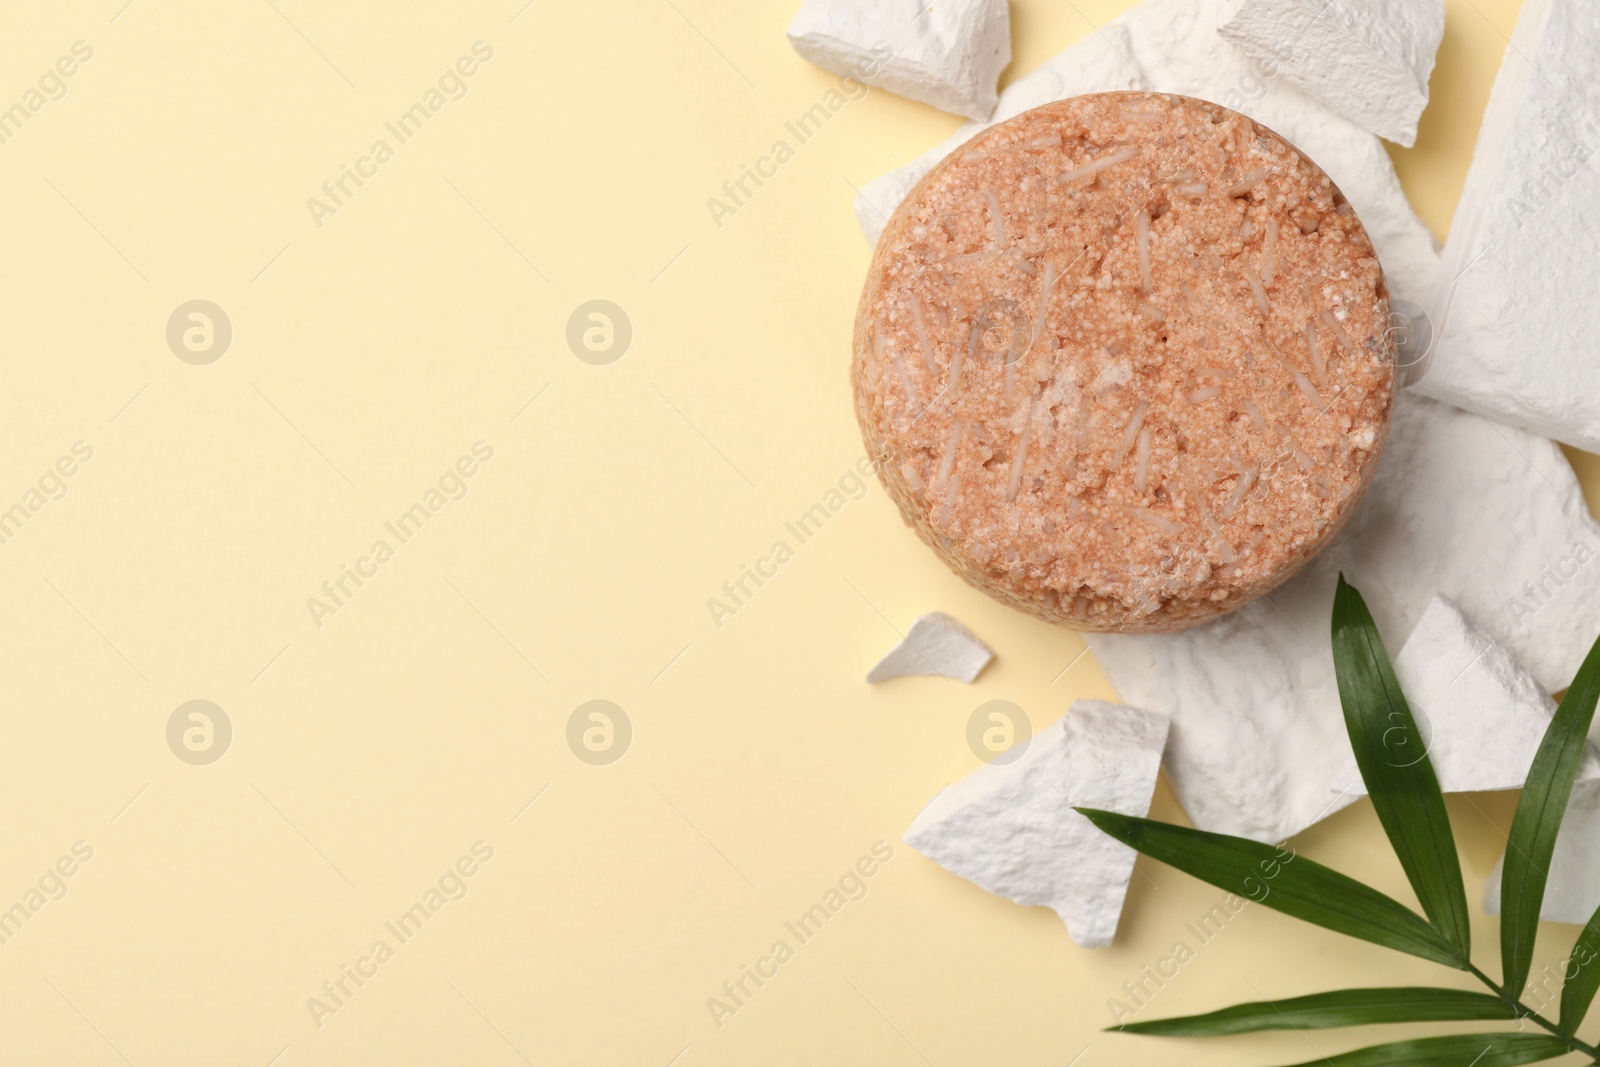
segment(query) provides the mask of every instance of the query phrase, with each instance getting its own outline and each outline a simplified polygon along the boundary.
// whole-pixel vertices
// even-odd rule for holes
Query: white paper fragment
[[[1600,330],[1600,303],[1594,299],[1594,279],[1600,272],[1600,23],[1593,0],[1527,0],[1496,81],[1447,244],[1440,288],[1430,310],[1441,340],[1417,390],[1501,422],[1522,427],[1592,452],[1600,451],[1600,362],[1592,355]]]
[[[1407,147],[1415,145],[1418,119],[1428,103],[1430,79],[1445,23],[1445,0],[1246,0],[1236,15],[1219,29],[1222,36],[1270,70],[1276,68],[1284,78],[1374,134]]]
[[[996,107],[998,77],[1011,59],[1009,11],[1005,0],[807,0],[787,30],[792,45],[803,58],[834,73],[858,77],[868,84],[973,120],[987,119]]]
[[[1600,838],[1600,781],[1578,781],[1565,812],[1552,858],[1541,913],[1543,920],[1586,925],[1600,906],[1600,848],[1595,847]],[[1483,906],[1487,915],[1501,915],[1501,881],[1504,861],[1503,856],[1491,873],[1485,886]]]
[[[1411,634],[1435,594],[1449,597],[1487,635],[1524,664],[1547,693],[1567,686],[1600,630],[1600,534],[1570,467],[1554,443],[1410,393],[1399,395],[1387,452],[1365,499],[1346,528],[1307,568],[1277,591],[1214,623],[1169,636],[1087,635],[1098,660],[1123,700],[1170,715],[1174,727],[1167,766],[1177,795],[1197,827],[1274,842],[1293,835],[1350,801],[1335,792],[1350,750],[1332,669],[1330,626],[1334,587],[1340,570],[1363,593],[1391,650]]]
[[[1438,274],[1438,246],[1431,233],[1411,209],[1381,140],[1280,78],[1269,77],[1260,65],[1220,38],[1216,32],[1232,11],[1232,0],[1147,0],[1003,91],[994,119],[1000,121],[1051,101],[1096,91],[1139,90],[1175,93],[1204,99],[1246,114],[1289,140],[1328,173],[1355,209],[1377,248],[1392,294],[1425,308],[1433,298]],[[908,166],[869,183],[856,203],[857,220],[873,244],[904,195],[944,156],[987,126],[970,124]]]
[[[1141,817],[1149,812],[1169,723],[1162,715],[1099,701],[1077,701],[1060,722],[1034,737],[1024,755],[1010,763],[991,763],[942,791],[906,830],[905,842],[942,866],[986,890],[1022,904],[1049,906],[1061,916],[1073,941],[1088,948],[1111,945],[1135,862],[1135,851],[1103,834],[1073,807],[1086,806]]]
[[[867,681],[874,684],[900,677],[926,675],[942,676],[971,684],[993,657],[993,653],[964,625],[949,615],[937,612],[921,616],[915,621],[904,639],[891,650],[868,674]]]
[[[1387,757],[1401,767],[1416,762],[1422,749],[1428,754],[1443,793],[1520,789],[1556,710],[1556,703],[1510,652],[1473,626],[1447,598],[1435,596],[1394,662],[1395,672],[1424,739],[1425,748],[1399,734]],[[1351,756],[1338,789],[1358,796],[1367,793]],[[1600,754],[1591,746],[1579,775],[1583,778],[1600,778]]]

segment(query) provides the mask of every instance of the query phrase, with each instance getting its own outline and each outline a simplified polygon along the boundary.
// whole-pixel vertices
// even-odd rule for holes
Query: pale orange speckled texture
[[[1113,92],[1081,97],[1031,111],[983,133],[937,166],[904,201],[878,245],[858,313],[853,370],[860,424],[885,485],[907,520],[959,574],[1004,602],[1075,629],[1169,631],[1214,618],[1274,588],[1328,542],[1362,497],[1386,439],[1395,383],[1387,290],[1371,242],[1350,207],[1324,173],[1278,135],[1225,108],[1185,97]]]

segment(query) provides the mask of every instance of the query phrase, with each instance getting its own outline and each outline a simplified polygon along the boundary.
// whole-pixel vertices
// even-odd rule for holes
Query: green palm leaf
[[[1503,868],[1501,932],[1504,990],[1518,996],[1527,982],[1546,885],[1547,876],[1561,822],[1584,755],[1587,736],[1600,695],[1600,642],[1595,643],[1555,715],[1536,754],[1514,816]]]
[[[1376,811],[1426,915],[1463,959],[1470,954],[1470,924],[1459,860],[1443,797],[1423,740],[1403,694],[1374,621],[1362,596],[1339,576],[1332,617],[1332,638],[1337,680],[1347,728],[1358,765]]]
[[[1308,859],[1254,841],[1175,826],[1111,812],[1078,808],[1102,831],[1138,851],[1229,892],[1319,926],[1460,969],[1466,969],[1466,958],[1423,918],[1390,897]]]
[[[1562,992],[1560,1008],[1560,1030],[1569,1035],[1575,1033],[1588,1011],[1600,985],[1600,908],[1595,914],[1580,935],[1570,955],[1567,976]]]
[[[1421,987],[1348,989],[1274,1001],[1242,1004],[1206,1014],[1128,1024],[1115,1028],[1125,1032],[1163,1036],[1217,1036],[1283,1029],[1305,1030],[1381,1024],[1448,1021],[1517,1019],[1518,1014],[1510,1004],[1488,993]]]
[[[1557,1038],[1537,1034],[1490,1033],[1426,1038],[1384,1044],[1307,1062],[1296,1067],[1459,1067],[1509,1067],[1554,1058],[1574,1051]]]

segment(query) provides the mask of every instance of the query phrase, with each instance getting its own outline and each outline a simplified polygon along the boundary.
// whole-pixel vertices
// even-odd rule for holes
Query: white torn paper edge
[[[1246,0],[1236,15],[1219,29],[1222,36],[1270,70],[1279,70],[1286,79],[1374,134],[1407,147],[1415,145],[1418,121],[1428,102],[1430,79],[1445,26],[1445,0]]]
[[[803,58],[833,73],[857,77],[868,84],[973,120],[989,118],[996,105],[998,76],[1011,60],[1009,8],[1005,0],[806,0],[787,31],[792,45]]]
[[[900,677],[935,675],[971,684],[993,658],[993,653],[963,624],[949,615],[937,612],[921,616],[916,620],[903,640],[878,662],[867,676],[867,681],[874,684]]]
[[[1197,97],[1242,112],[1288,139],[1329,174],[1357,212],[1378,251],[1392,294],[1425,308],[1432,301],[1438,276],[1438,244],[1406,199],[1381,140],[1280,78],[1269,78],[1260,65],[1219,37],[1217,31],[1233,9],[1232,0],[1147,0],[1011,85],[1002,94],[993,120],[1001,121],[1051,101],[1090,92],[1121,90],[1159,91]],[[874,245],[899,202],[941,158],[988,126],[968,123],[948,140],[906,166],[867,184],[856,201],[856,216],[865,234]]]
[[[1149,811],[1169,726],[1165,716],[1100,701],[1077,701],[1060,722],[1037,735],[1019,760],[987,765],[941,792],[906,830],[904,841],[938,864],[985,889],[1024,905],[1045,905],[1058,912],[1074,941],[1089,948],[1112,944],[1135,861],[1135,851],[1104,834],[1072,808],[1086,806],[1143,818]]]
[[[1388,452],[1351,524],[1307,568],[1276,591],[1211,624],[1173,635],[1085,635],[1121,699],[1169,715],[1174,725],[1167,766],[1175,791],[1195,826],[1272,843],[1294,835],[1352,800],[1335,792],[1350,751],[1332,666],[1330,623],[1334,587],[1340,570],[1363,593],[1391,650],[1411,633],[1435,595],[1446,595],[1484,632],[1524,664],[1547,693],[1568,685],[1600,628],[1600,528],[1591,517],[1575,475],[1555,443],[1410,393],[1398,396]]]
[[[1600,22],[1594,18],[1594,0],[1527,0],[1496,80],[1445,251],[1441,285],[1430,309],[1440,340],[1417,390],[1501,422],[1522,427],[1592,452],[1600,451],[1600,362],[1592,355],[1600,329],[1600,301],[1595,300],[1594,279],[1600,272]]]
[[[1600,837],[1600,781],[1577,781],[1565,812],[1551,861],[1541,915],[1543,920],[1586,925],[1600,906],[1600,849],[1595,846]],[[1485,885],[1483,907],[1487,914],[1498,917],[1502,911],[1501,886],[1504,857],[1496,864]]]
[[[1555,712],[1557,704],[1510,652],[1473,626],[1446,597],[1432,599],[1419,623],[1394,661],[1395,673],[1422,735],[1423,748],[1399,735],[1388,755],[1399,766],[1414,764],[1425,750],[1444,793],[1507,790],[1521,787]],[[1337,789],[1358,796],[1367,793],[1351,755]],[[1600,754],[1591,745],[1579,777],[1600,779]]]

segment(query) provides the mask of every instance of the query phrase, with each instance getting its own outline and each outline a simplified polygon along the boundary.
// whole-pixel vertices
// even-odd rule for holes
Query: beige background
[[[1115,949],[1079,950],[1053,914],[989,897],[899,845],[899,833],[937,789],[975,767],[964,726],[979,702],[1012,699],[1042,728],[1077,698],[1112,695],[1077,636],[1010,613],[966,588],[916,544],[877,488],[843,507],[737,614],[715,627],[705,603],[845,476],[860,453],[845,376],[851,313],[869,253],[851,217],[852,188],[936,143],[957,120],[879,92],[850,103],[720,229],[705,204],[837,81],[795,57],[782,35],[793,5],[709,0],[316,4],[304,0],[74,2],[8,5],[0,20],[0,108],[18,101],[80,39],[94,54],[0,151],[0,295],[8,351],[0,409],[0,510],[19,500],[79,440],[94,454],[0,550],[0,634],[7,649],[0,909],[20,901],[79,840],[94,854],[0,951],[0,1062],[11,1064],[806,1064],[1256,1062],[1314,1058],[1295,1035],[1185,1048],[1102,1034],[1109,999],[1158,960],[1221,895],[1155,864],[1140,864]],[[1150,1015],[1362,982],[1450,981],[1446,972],[1249,910],[1161,990]],[[1394,155],[1421,214],[1445,233],[1516,2],[1454,0],[1419,146]],[[966,619],[1001,655],[976,687],[918,679],[871,690],[862,675],[917,614],[937,608]],[[880,839],[895,850],[853,901],[719,1029],[706,1005]],[[306,206],[481,39],[494,56],[319,229]],[[1123,2],[1014,3],[1015,77],[1118,13]],[[1365,804],[1302,835],[1300,849],[1405,894]],[[581,363],[564,342],[568,315],[591,298],[615,301],[635,327],[631,350],[609,367]],[[186,765],[166,745],[168,716],[191,698],[217,702],[235,729],[230,751],[211,766]],[[235,339],[220,362],[191,367],[167,349],[168,315],[196,297],[225,308]],[[568,716],[597,697],[624,707],[635,734],[621,762],[590,767],[567,748]],[[1473,893],[1503,846],[1508,797],[1452,798]],[[384,530],[481,439],[494,455],[407,545]],[[406,945],[384,930],[480,840],[494,855]],[[319,629],[305,602],[382,537],[396,554]],[[395,955],[319,1027],[306,1003],[383,937]],[[1480,960],[1492,967],[1493,925],[1483,921]],[[1181,817],[1164,786],[1156,813]]]

